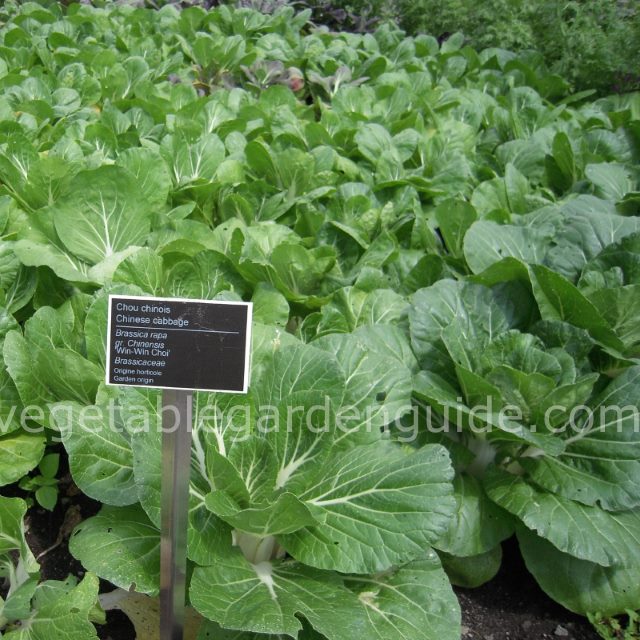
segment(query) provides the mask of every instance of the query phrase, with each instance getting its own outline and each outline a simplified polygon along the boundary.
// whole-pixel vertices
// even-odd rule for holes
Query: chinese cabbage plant
[[[412,447],[395,442],[382,432],[384,412],[410,406],[412,362],[389,361],[376,345],[376,331],[366,327],[351,334],[334,335],[309,346],[276,330],[258,330],[254,351],[252,384],[248,397],[201,393],[195,399],[188,544],[188,556],[195,565],[189,591],[191,604],[207,618],[226,628],[295,636],[302,627],[301,616],[327,638],[347,638],[360,631],[387,637],[401,637],[427,624],[430,636],[457,637],[458,606],[431,544],[444,532],[455,506],[451,482],[453,473],[446,449],[437,444]],[[88,461],[95,444],[87,436],[82,444],[74,432],[81,421],[73,418],[59,424],[69,448],[71,466],[86,492],[111,506],[78,527],[71,542],[72,552],[89,568],[119,585],[154,594],[158,592],[161,449],[160,424],[140,425],[137,413],[158,420],[158,392],[139,391],[103,392],[116,396],[124,430],[104,446],[120,448],[119,466],[110,458]],[[359,405],[369,408],[366,422],[354,416]],[[349,407],[348,415],[335,415],[341,407]],[[140,505],[120,506],[139,499]]]
[[[26,503],[19,498],[0,497],[0,575],[8,584],[5,597],[0,599],[0,627],[6,640],[53,640],[57,638],[90,640],[98,637],[93,622],[104,622],[104,614],[98,604],[98,577],[89,573],[79,582],[72,575],[65,581],[48,580],[39,583],[39,566],[30,549],[25,537],[24,517],[27,509]]]

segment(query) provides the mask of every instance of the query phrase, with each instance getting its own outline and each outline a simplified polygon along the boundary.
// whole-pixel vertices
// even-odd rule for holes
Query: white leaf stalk
[[[252,534],[235,530],[233,534],[234,545],[239,547],[247,561],[254,565],[284,557],[285,553],[284,549],[278,544],[274,536],[270,536],[262,537]]]

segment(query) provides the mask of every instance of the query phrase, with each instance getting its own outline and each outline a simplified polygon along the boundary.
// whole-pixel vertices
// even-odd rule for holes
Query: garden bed
[[[318,29],[290,6],[267,14],[231,7],[145,10],[110,2],[106,7],[4,2],[0,12],[0,485],[36,491],[0,499],[0,571],[10,586],[0,613],[1,633],[14,640],[28,623],[39,640],[55,640],[54,618],[73,640],[96,640],[99,594],[110,583],[143,599],[159,594],[162,426],[159,390],[105,385],[105,343],[109,295],[252,302],[252,373],[247,394],[196,393],[189,498],[189,600],[205,620],[199,640],[240,633],[243,640],[279,637],[318,639],[459,640],[461,635],[584,634],[595,615],[613,628],[619,615],[633,624],[640,597],[640,172],[640,95],[572,94],[570,82],[546,69],[539,56],[500,49],[473,50],[462,35],[410,37],[389,23],[366,35]],[[150,337],[125,327],[121,376],[132,366],[156,369]],[[583,620],[545,605],[517,550],[540,589]],[[60,501],[52,514],[26,505],[25,497],[53,507],[60,486]],[[451,583],[485,587],[453,591]]]
[[[462,640],[540,640],[562,638],[569,640],[597,640],[599,637],[585,618],[572,614],[549,598],[539,587],[524,565],[514,538],[503,542],[504,561],[501,569],[493,579],[477,589],[454,588],[462,610]],[[77,512],[84,519],[96,514],[101,504],[81,493],[66,472],[60,484],[62,498],[52,513],[35,504],[27,513],[27,539],[35,556],[50,548],[40,559],[42,579],[47,580],[65,580],[70,573],[80,579],[84,574],[83,566],[70,554],[68,546],[68,529],[64,525],[75,518],[72,513]],[[135,628],[122,611],[108,611],[106,625],[97,625],[100,640],[135,640]],[[25,495],[18,487],[5,487],[3,495]],[[110,591],[114,586],[102,580],[100,592]]]

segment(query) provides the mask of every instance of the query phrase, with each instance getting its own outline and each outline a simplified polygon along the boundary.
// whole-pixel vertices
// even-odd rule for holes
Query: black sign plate
[[[109,295],[108,315],[107,384],[168,389],[181,389],[246,393],[248,388],[252,303]]]

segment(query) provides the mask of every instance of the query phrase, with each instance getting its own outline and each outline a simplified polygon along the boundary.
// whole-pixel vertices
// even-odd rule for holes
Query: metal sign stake
[[[162,455],[161,520],[160,633],[161,640],[183,640],[185,605],[186,559],[191,446],[193,392],[188,390],[170,390],[164,389],[162,399]]]

